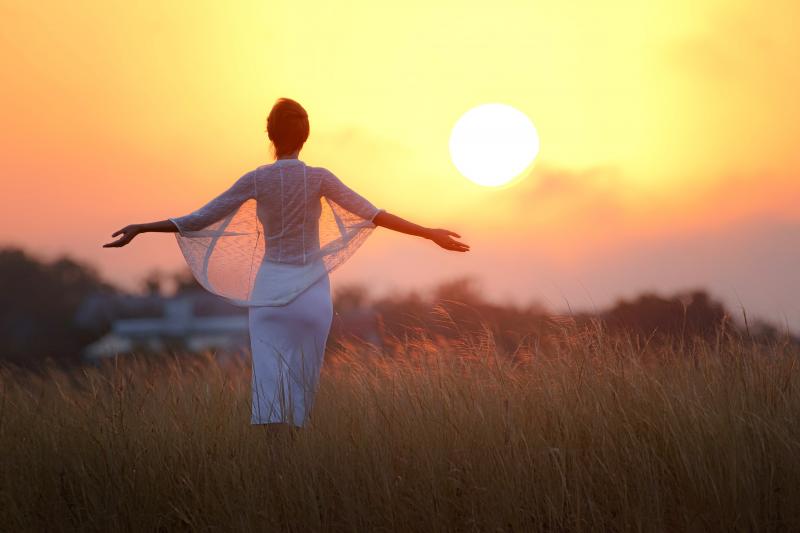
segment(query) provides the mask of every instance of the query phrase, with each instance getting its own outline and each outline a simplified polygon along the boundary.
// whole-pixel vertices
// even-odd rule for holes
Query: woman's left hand
[[[448,250],[462,252],[469,251],[470,247],[466,244],[452,238],[452,237],[461,238],[460,235],[452,231],[444,229],[429,229],[427,237],[441,247]]]
[[[113,238],[119,235],[123,235],[117,240],[103,245],[103,247],[121,247],[126,245],[137,235],[143,231],[140,224],[133,224],[124,227],[111,235]]]

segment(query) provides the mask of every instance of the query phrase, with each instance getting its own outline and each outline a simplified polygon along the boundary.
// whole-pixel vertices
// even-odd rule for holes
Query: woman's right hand
[[[470,247],[466,244],[453,239],[452,237],[461,238],[460,235],[452,231],[444,229],[430,229],[429,232],[428,238],[444,249],[461,252],[469,251]]]
[[[103,245],[103,247],[121,247],[126,245],[137,235],[142,232],[142,228],[140,224],[133,224],[124,227],[112,234],[112,237],[123,235],[117,240]]]

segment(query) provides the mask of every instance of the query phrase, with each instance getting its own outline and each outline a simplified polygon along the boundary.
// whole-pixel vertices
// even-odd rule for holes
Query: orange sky
[[[425,242],[379,230],[350,263],[334,274],[334,285],[366,277],[379,289],[427,286],[462,272],[476,275],[495,298],[597,307],[648,288],[666,291],[703,285],[727,301],[800,328],[800,278],[792,268],[800,263],[800,103],[799,3],[792,1],[610,1],[427,2],[414,0],[390,9],[378,2],[74,2],[0,2],[3,81],[0,85],[0,203],[0,242],[25,246],[47,257],[65,252],[97,264],[108,278],[132,288],[149,269],[177,269],[183,262],[172,235],[147,235],[119,251],[100,248],[110,233],[125,224],[182,215],[202,205],[247,170],[269,161],[263,119],[280,95],[298,99],[309,111],[312,134],[300,158],[311,164],[329,168],[375,204],[421,224],[456,229],[473,248],[469,254],[447,254]],[[513,187],[496,191],[469,183],[451,165],[447,144],[452,124],[470,107],[497,100],[524,111],[538,128],[542,148],[530,176]]]

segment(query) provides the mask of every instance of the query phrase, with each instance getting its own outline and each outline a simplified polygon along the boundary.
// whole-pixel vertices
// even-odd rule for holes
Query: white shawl
[[[372,221],[380,210],[341,182],[333,173],[322,167],[309,166],[299,159],[282,159],[244,174],[229,189],[195,212],[182,217],[170,218],[178,228],[177,241],[194,276],[204,288],[239,306],[277,306],[287,304],[315,282],[348,259],[363,242],[376,226]]]

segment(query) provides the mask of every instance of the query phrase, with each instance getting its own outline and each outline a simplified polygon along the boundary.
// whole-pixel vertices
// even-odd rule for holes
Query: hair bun
[[[281,155],[288,154],[301,149],[308,137],[309,133],[308,115],[305,109],[296,101],[288,98],[279,98],[273,106],[267,118],[267,133],[274,146],[276,157]]]

